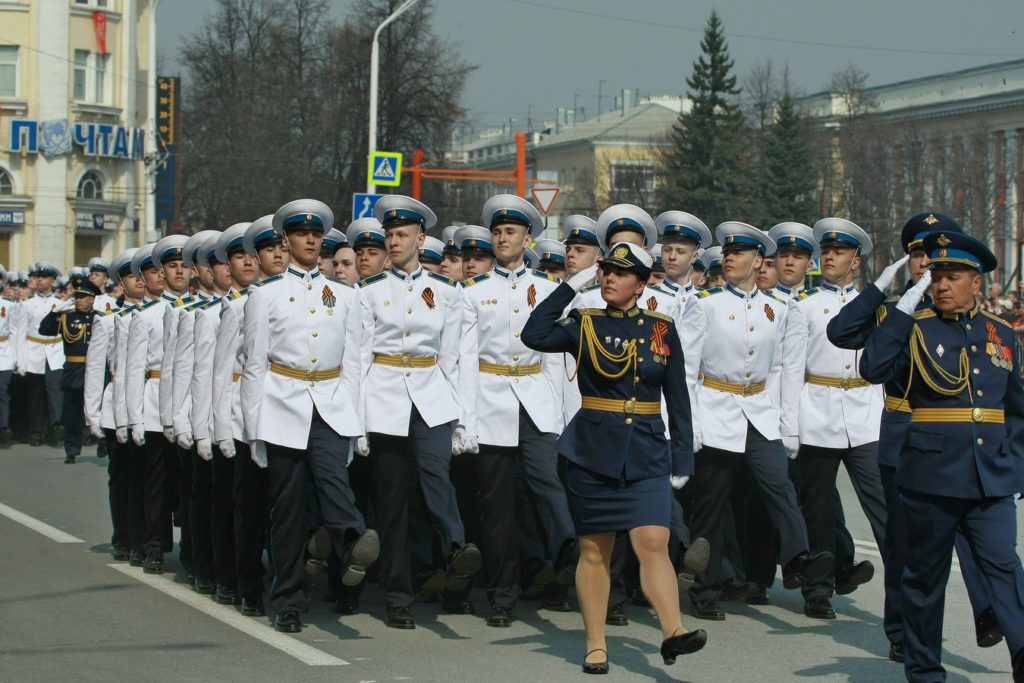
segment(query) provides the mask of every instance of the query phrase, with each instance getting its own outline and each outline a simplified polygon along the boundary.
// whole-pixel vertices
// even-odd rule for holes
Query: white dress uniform
[[[244,359],[241,333],[243,312],[250,288],[230,291],[220,306],[221,312],[213,363],[212,387],[213,395],[224,398],[213,402],[212,440],[219,445],[232,440],[244,441],[240,382]]]
[[[133,304],[122,308],[115,315],[112,344],[113,362],[111,369],[111,388],[113,400],[113,416],[115,429],[128,429],[129,425],[127,409],[126,384],[128,337],[131,322],[140,304]]]
[[[95,298],[94,306],[94,310],[101,314],[118,310],[117,299],[106,293],[102,293]]]
[[[162,372],[164,365],[164,326],[165,312],[179,299],[165,292],[158,299],[148,299],[139,304],[132,317],[128,332],[125,377],[125,393],[128,421],[131,428],[142,424],[144,431],[161,433],[163,429],[160,413],[160,386],[163,380]]]
[[[224,301],[224,297],[216,297],[197,306],[192,315],[193,321],[193,341],[192,345],[194,360],[190,393],[189,426],[194,439],[197,443],[202,439],[212,441],[213,405],[218,402],[229,403],[215,400],[213,379],[217,338]],[[209,459],[201,452],[202,457]]]
[[[16,368],[18,359],[18,332],[22,311],[18,303],[0,296],[0,438],[7,442],[10,437],[9,429],[10,403],[10,381]]]
[[[180,358],[177,354],[177,345],[180,321],[184,317],[189,317],[186,310],[198,300],[205,301],[209,296],[205,294],[201,297],[189,295],[185,295],[175,299],[163,310],[162,333],[163,337],[162,344],[164,359],[159,394],[159,419],[164,428],[173,428],[176,409],[180,404],[175,402],[174,385],[175,385],[174,374],[179,365],[191,367],[189,357]],[[189,376],[185,382],[181,383],[178,398],[188,402]],[[186,324],[186,334],[191,333],[191,319]],[[183,416],[187,420],[187,410]],[[186,340],[186,347],[191,345]]]
[[[43,318],[63,304],[63,300],[52,293],[45,295],[35,293],[21,303],[21,327],[18,341],[19,365],[28,374],[43,374],[47,371],[62,371],[65,360],[60,336],[44,336],[39,333],[39,326]]]
[[[114,330],[119,308],[98,312],[93,321],[86,359],[84,386],[84,408],[85,424],[89,428],[96,426],[106,430],[115,430],[113,402],[113,384],[105,381],[108,368],[112,374],[115,366],[114,339]]]

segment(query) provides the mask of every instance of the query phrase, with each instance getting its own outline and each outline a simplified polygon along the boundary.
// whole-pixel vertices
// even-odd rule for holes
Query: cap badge
[[[937,223],[940,221],[934,215],[930,214],[924,220],[925,224],[932,225]]]
[[[618,259],[625,258],[628,253],[628,248],[623,246],[624,247],[619,247],[613,252],[613,257]]]
[[[727,239],[728,244],[729,243],[733,243],[735,240],[735,235],[729,235]]]
[[[389,217],[393,217],[397,216],[397,210],[391,210],[389,213]]]
[[[952,240],[944,234],[940,234],[938,238],[936,239],[936,243],[941,247],[945,247],[952,243]]]
[[[508,212],[506,209],[502,209],[501,208],[500,213],[502,216],[506,216]]]
[[[307,213],[306,215],[306,219],[307,221],[311,221],[313,217],[311,213]]]
[[[619,226],[623,225],[624,224],[624,220],[623,219],[619,219],[616,221],[616,225]]]
[[[835,239],[837,237],[837,233],[835,231],[831,231],[829,234],[829,238],[831,239]]]
[[[947,255],[947,250],[945,249],[940,249],[938,253],[939,258],[945,258]]]
[[[795,243],[797,241],[797,237],[795,236],[790,236],[789,240],[791,243]]]

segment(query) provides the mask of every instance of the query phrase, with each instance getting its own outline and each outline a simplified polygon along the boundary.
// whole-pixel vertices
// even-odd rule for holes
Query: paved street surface
[[[322,600],[323,578],[315,588],[304,631],[296,637],[275,633],[267,620],[252,620],[187,589],[175,558],[164,577],[151,577],[125,564],[113,564],[109,554],[110,521],[106,498],[106,461],[84,456],[75,466],[64,465],[58,449],[19,446],[0,453],[0,577],[0,681],[233,681],[278,680],[375,682],[394,681],[551,681],[583,678],[578,666],[584,650],[581,616],[540,611],[532,603],[519,604],[511,629],[488,629],[480,616],[439,616],[434,605],[416,605],[417,630],[397,631],[384,627],[382,595],[373,586],[363,595],[363,614],[341,618]],[[881,625],[881,567],[867,524],[844,477],[840,486],[847,504],[847,517],[862,556],[876,561],[876,579],[852,595],[834,600],[839,617],[834,623],[805,619],[799,592],[782,590],[780,581],[772,591],[773,606],[758,608],[728,602],[726,622],[700,622],[686,616],[686,625],[707,629],[710,642],[704,651],[665,668],[658,657],[659,634],[652,612],[636,607],[629,608],[630,626],[609,629],[612,680],[765,681],[833,680],[871,683],[902,680],[902,667],[886,660],[887,644]],[[976,648],[970,610],[962,580],[954,567],[947,598],[944,660],[952,681],[1009,681],[1009,657],[1004,645],[984,650]],[[477,609],[485,611],[484,596],[476,593]]]

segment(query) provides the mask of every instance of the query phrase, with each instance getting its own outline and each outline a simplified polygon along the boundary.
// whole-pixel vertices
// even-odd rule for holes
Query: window
[[[75,5],[90,6],[103,9],[111,9],[113,4],[113,0],[75,0]]]
[[[17,92],[18,60],[19,46],[0,45],[0,97],[17,97]]]
[[[655,165],[651,162],[613,162],[611,168],[611,200],[616,203],[625,202],[643,204],[650,198],[655,189]]]
[[[86,96],[86,87],[89,52],[84,50],[75,50],[74,55],[74,100],[85,100]]]
[[[111,99],[111,90],[112,80],[109,76],[109,71],[111,56],[92,53],[86,50],[74,50],[74,60],[73,99],[77,101],[92,102],[102,104],[108,103]]]
[[[106,55],[94,54],[95,66],[95,87],[94,102],[107,102],[108,100],[106,93],[107,72],[110,56]]]
[[[77,191],[77,197],[81,199],[88,199],[103,200],[103,182],[99,175],[93,171],[87,171],[79,181]]]
[[[11,195],[13,194],[13,180],[10,174],[4,169],[0,168],[0,196]]]

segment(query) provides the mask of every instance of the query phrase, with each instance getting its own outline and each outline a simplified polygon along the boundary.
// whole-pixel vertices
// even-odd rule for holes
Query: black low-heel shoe
[[[666,665],[674,664],[677,656],[694,653],[702,649],[705,645],[707,641],[707,635],[703,628],[683,634],[674,635],[669,638],[664,640],[661,646],[661,653],[663,660]]]
[[[609,673],[609,666],[607,658],[607,651],[602,648],[597,648],[587,653],[582,666],[582,671],[586,674],[601,675]],[[606,658],[604,662],[591,663],[586,661],[586,657],[596,652],[605,652]]]

